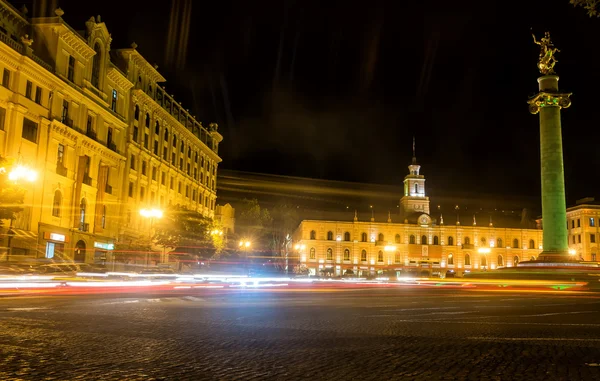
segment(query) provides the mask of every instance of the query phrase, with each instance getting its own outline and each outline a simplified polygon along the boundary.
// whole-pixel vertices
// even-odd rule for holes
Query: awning
[[[29,231],[18,229],[14,229],[14,228],[9,230],[7,235],[12,235],[13,238],[17,238],[37,240],[38,236],[37,233]]]

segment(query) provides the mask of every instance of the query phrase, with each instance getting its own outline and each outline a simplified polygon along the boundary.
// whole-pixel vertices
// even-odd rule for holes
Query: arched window
[[[177,146],[177,137],[175,136],[173,136],[172,142],[172,146],[176,148]]]
[[[433,245],[439,245],[439,240],[438,236],[434,236],[433,241]]]
[[[487,260],[485,256],[481,256],[480,260],[481,266],[487,266]]]
[[[519,262],[519,258],[518,256],[514,256],[513,260],[514,266],[517,266]]]
[[[344,241],[350,241],[351,239],[350,233],[349,232],[345,232],[344,235]]]
[[[485,246],[487,241],[486,240],[485,236],[484,238],[483,236],[480,240],[480,242],[481,246]]]
[[[497,241],[497,246],[498,248],[502,248],[503,246],[503,240],[500,238],[498,238]]]
[[[503,266],[503,259],[502,255],[498,255],[497,262],[498,262],[498,266]]]
[[[150,117],[149,113],[146,113],[145,125],[148,129],[150,126]]]
[[[311,240],[315,240],[316,238],[316,231],[312,230],[310,233],[310,238]]]
[[[400,242],[401,244],[401,236],[398,234],[396,234],[395,237],[395,243],[399,244]]]
[[[465,262],[465,266],[470,266],[471,262],[470,264],[470,256],[469,254],[465,254],[464,260]]]
[[[513,238],[513,248],[519,248],[519,240],[515,238],[514,240]]]
[[[327,234],[327,240],[333,240],[333,233],[332,231],[328,231]]]
[[[529,249],[535,249],[535,243],[533,239],[532,238],[529,242]]]
[[[56,190],[54,195],[52,212],[52,216],[56,217],[60,217],[61,208],[62,200],[62,193],[58,190]]]
[[[102,208],[101,226],[104,230],[106,227],[106,223],[107,207],[105,204]]]
[[[469,245],[470,243],[470,237],[465,237],[464,239],[464,243],[465,245]]]
[[[155,134],[158,138],[160,131],[160,125],[158,121],[156,121],[155,124]]]
[[[361,253],[361,261],[366,262],[367,260],[367,254],[366,250],[362,250]]]
[[[94,46],[94,50],[96,54],[94,55],[93,60],[92,73],[91,82],[94,87],[99,88],[100,70],[102,54],[101,48],[99,43],[97,41]]]
[[[349,249],[345,249],[344,252],[344,261],[349,261],[350,259],[350,251]]]
[[[168,143],[169,137],[169,132],[168,128],[165,128],[164,135],[164,141]]]
[[[148,93],[152,98],[153,94],[153,88],[151,84],[149,84],[148,87]]]
[[[138,105],[136,105],[135,108],[134,115],[134,119],[137,121],[139,121],[139,116],[140,110]]]
[[[448,239],[448,245],[453,246],[454,244],[454,240],[452,236],[449,236]]]
[[[378,237],[378,241],[383,242],[384,240],[384,235],[385,234],[379,233]]]
[[[384,260],[383,255],[383,251],[380,250],[378,253],[378,262],[383,262]]]
[[[415,194],[418,194],[418,184],[414,184],[414,190]]]
[[[417,243],[415,241],[415,236],[413,235],[411,235],[409,239],[409,244],[413,244]]]
[[[361,241],[363,242],[367,242],[367,234],[368,233],[364,232],[362,233],[361,234]]]
[[[316,259],[316,252],[315,248],[311,248],[310,251],[309,258],[312,259]]]
[[[426,245],[428,244],[427,237],[424,235],[422,235],[421,239],[421,243],[422,245]]]
[[[333,258],[333,253],[331,248],[328,248],[326,254],[326,259],[328,260],[332,260]]]
[[[85,198],[82,198],[80,202],[80,220],[81,230],[83,230],[83,225],[85,224],[86,212],[86,202]]]
[[[454,264],[454,260],[453,255],[451,252],[448,256],[448,265],[452,265]]]

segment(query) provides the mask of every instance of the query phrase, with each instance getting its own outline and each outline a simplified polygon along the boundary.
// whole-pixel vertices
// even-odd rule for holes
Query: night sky
[[[540,48],[532,42],[530,27],[539,38],[548,29],[561,53],[557,55],[561,90],[573,92],[571,108],[563,112],[564,153],[568,204],[578,198],[596,195],[596,175],[600,160],[597,152],[598,126],[594,93],[600,84],[599,56],[596,39],[600,34],[600,18],[590,19],[582,8],[574,8],[568,0],[459,2],[439,1],[406,2],[392,1],[193,1],[186,69],[164,66],[170,2],[151,6],[146,0],[89,2],[75,0],[58,2],[65,12],[64,19],[79,31],[90,16],[100,14],[113,36],[112,48],[128,47],[135,40],[139,51],[166,76],[166,87],[206,124],[216,120],[225,139],[221,146],[222,168],[338,180],[392,184],[400,184],[410,162],[412,137],[416,136],[417,156],[427,180],[430,195],[507,194],[529,197],[540,197],[538,116],[529,114],[526,100],[537,91],[537,58]]]

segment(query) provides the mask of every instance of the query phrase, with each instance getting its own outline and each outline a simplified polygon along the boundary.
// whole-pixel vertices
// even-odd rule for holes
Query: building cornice
[[[61,22],[62,23],[55,24],[53,27],[56,32],[61,40],[63,40],[66,44],[83,57],[85,61],[89,61],[96,53],[93,48],[89,46],[85,40],[68,26]]]
[[[129,81],[126,76],[125,76],[118,70],[114,67],[110,67],[107,72],[107,78],[109,79],[119,86],[122,90],[127,91],[128,91],[135,85]]]
[[[141,67],[144,72],[152,81],[157,83],[166,82],[166,79],[158,72],[156,68],[152,65],[134,48],[128,48],[126,49],[119,49],[115,51],[118,52],[126,56],[134,63],[138,66]]]

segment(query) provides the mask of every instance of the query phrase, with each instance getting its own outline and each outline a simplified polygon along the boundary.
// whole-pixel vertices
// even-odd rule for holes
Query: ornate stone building
[[[180,204],[212,218],[215,210],[217,165],[221,160],[218,155],[218,145],[222,138],[214,124],[206,128],[157,84],[165,81],[155,66],[148,63],[133,45],[130,49],[111,50],[111,36],[99,16],[88,19],[82,31],[76,31],[63,20],[63,10],[57,9],[52,17],[28,18],[26,9],[18,10],[5,1],[0,0],[0,136],[0,155],[38,171],[38,180],[32,184],[22,183],[25,190],[24,210],[12,221],[3,221],[0,255],[10,255],[11,259],[60,257],[89,262],[109,260],[116,243],[125,242],[148,232],[148,222],[138,217],[142,207],[164,207],[169,204]]]
[[[444,223],[443,215],[432,216],[425,186],[425,177],[420,174],[420,168],[414,156],[404,181],[404,193],[400,199],[401,211],[398,216],[389,214],[386,221],[360,220],[356,212],[352,221],[303,220],[293,235],[295,252],[302,266],[306,266],[311,274],[316,275],[323,272],[339,275],[350,273],[361,275],[370,275],[406,272],[417,274],[445,274],[449,271],[458,274],[473,270],[491,270],[506,266],[515,266],[519,261],[535,259],[541,251],[542,233],[541,229],[528,229],[497,225],[491,220],[477,222],[475,216],[470,225],[462,224],[457,217],[456,223]]]

